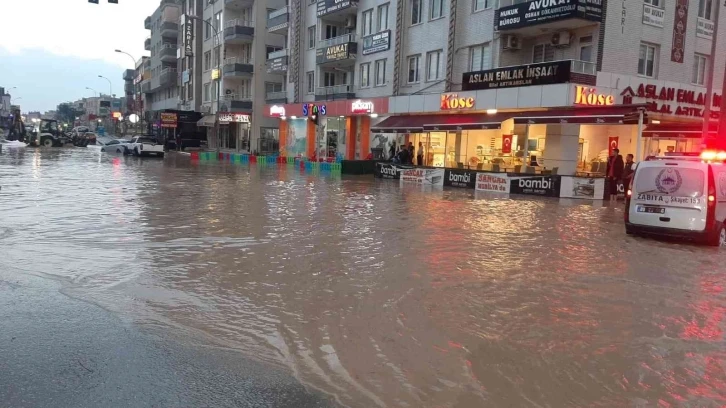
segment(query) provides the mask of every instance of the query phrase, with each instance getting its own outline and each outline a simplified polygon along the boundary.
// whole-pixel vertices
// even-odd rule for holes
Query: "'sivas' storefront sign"
[[[463,73],[462,86],[463,91],[539,85],[565,83],[569,81],[571,66],[571,61],[567,60],[505,67],[481,71]]]
[[[390,48],[390,29],[382,32],[363,37],[362,55],[367,55],[389,50]]]
[[[356,57],[357,51],[357,43],[351,42],[330,46],[316,50],[316,62],[318,64],[343,60]]]
[[[560,191],[560,176],[542,176],[538,177],[532,177],[510,178],[510,193],[515,194],[534,195],[552,197],[559,197]]]
[[[358,3],[357,1],[345,0],[322,0],[317,2],[317,17],[319,17],[342,10],[350,7],[354,4]]]
[[[530,1],[499,8],[495,15],[495,24],[499,30],[505,30],[514,29],[568,19],[583,19],[600,22],[602,19],[602,0],[530,0]]]
[[[477,174],[476,172],[463,170],[447,169],[444,176],[443,185],[446,186],[474,189],[476,184]]]

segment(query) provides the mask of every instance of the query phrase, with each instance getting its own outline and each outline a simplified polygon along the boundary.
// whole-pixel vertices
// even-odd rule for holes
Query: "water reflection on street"
[[[427,191],[371,178],[305,174],[292,167],[253,167],[215,163],[191,163],[187,157],[172,155],[163,160],[104,156],[95,150],[5,150],[0,157],[0,225],[0,268],[64,279],[69,294],[101,305],[136,324],[178,332],[194,342],[218,344],[270,363],[287,367],[303,382],[334,396],[343,405],[354,407],[389,406],[429,407],[534,406],[565,407],[718,407],[726,405],[726,350],[724,346],[726,265],[724,252],[709,248],[626,237],[622,227],[622,209],[567,200],[491,197],[454,189]]]

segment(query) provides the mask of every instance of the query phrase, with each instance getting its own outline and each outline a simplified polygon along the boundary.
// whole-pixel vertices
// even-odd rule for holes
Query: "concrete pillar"
[[[369,155],[370,151],[370,142],[371,136],[370,132],[371,126],[370,116],[361,116],[359,120],[360,122],[360,156],[357,158],[361,160],[364,159]],[[389,152],[385,152],[386,154]]]
[[[306,120],[307,126],[307,143],[306,150],[307,150],[306,154],[308,159],[310,159],[315,156],[316,148],[316,135],[317,127],[312,120]]]
[[[578,124],[556,124],[547,126],[544,152],[543,157],[544,165],[548,170],[558,166],[558,174],[563,175],[574,175],[577,167],[580,127]]]
[[[355,152],[356,146],[355,142],[356,138],[357,122],[358,117],[347,117],[346,119],[345,130],[346,134],[345,135],[346,143],[345,160],[355,160]]]
[[[285,120],[280,120],[279,125],[279,152],[281,156],[287,156],[286,148],[287,146],[288,126],[288,122]]]

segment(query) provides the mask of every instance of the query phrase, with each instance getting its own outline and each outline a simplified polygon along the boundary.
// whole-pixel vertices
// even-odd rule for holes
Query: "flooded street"
[[[726,253],[717,249],[628,237],[624,234],[622,207],[558,199],[494,198],[451,189],[427,191],[366,177],[303,174],[293,166],[259,168],[227,163],[191,163],[188,157],[169,154],[165,160],[106,156],[90,149],[4,150],[0,156],[0,270],[19,275],[33,275],[61,281],[66,295],[103,307],[130,324],[151,330],[170,332],[198,346],[216,345],[288,371],[311,390],[322,391],[343,407],[715,407],[726,406],[726,321]]]

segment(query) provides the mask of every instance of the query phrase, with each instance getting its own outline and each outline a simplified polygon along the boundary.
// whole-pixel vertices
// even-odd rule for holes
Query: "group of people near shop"
[[[395,142],[393,142],[389,152],[389,158],[394,164],[413,165],[415,164],[420,166],[424,166],[424,147],[422,142],[419,142],[418,151],[415,151],[413,143],[409,142],[407,146],[403,143],[397,147]],[[414,164],[414,151],[416,154],[416,161]]]
[[[628,186],[633,176],[635,164],[633,154],[626,154],[625,162],[618,148],[611,151],[607,161],[606,176],[609,196],[611,201],[617,200],[618,194],[618,185]]]

